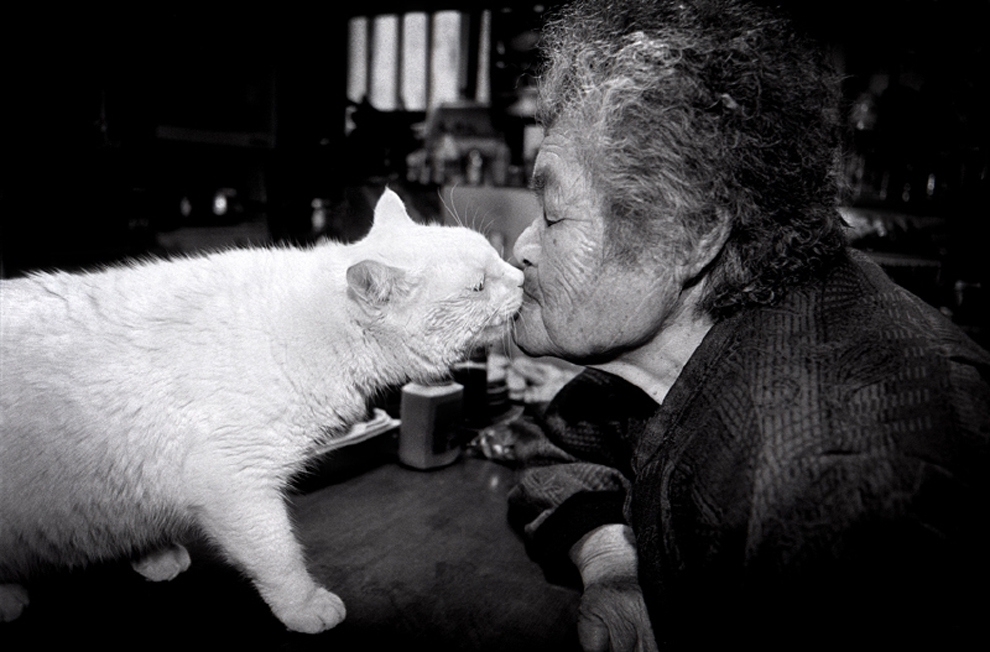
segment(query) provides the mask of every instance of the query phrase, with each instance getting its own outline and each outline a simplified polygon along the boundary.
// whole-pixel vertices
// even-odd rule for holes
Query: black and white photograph
[[[648,652],[715,649],[804,650],[973,649],[990,608],[990,84],[990,0],[367,0],[357,5],[173,3],[4,7],[0,18],[0,650],[62,649],[428,650],[438,652]]]

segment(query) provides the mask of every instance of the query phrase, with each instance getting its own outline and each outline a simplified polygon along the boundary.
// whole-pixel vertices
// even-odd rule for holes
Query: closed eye
[[[477,292],[482,292],[485,288],[485,280],[486,280],[483,276],[478,283],[473,286],[472,291]]]
[[[559,223],[563,219],[550,219],[547,214],[546,210],[544,208],[543,213],[543,219],[546,226],[549,227]]]

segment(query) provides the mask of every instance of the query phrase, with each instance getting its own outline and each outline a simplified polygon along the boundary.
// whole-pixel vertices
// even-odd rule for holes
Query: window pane
[[[397,91],[396,85],[397,75],[398,17],[394,15],[377,16],[374,20],[374,24],[371,72],[371,103],[376,109],[390,111],[396,109]]]
[[[402,89],[401,96],[406,110],[415,111],[422,111],[426,109],[426,74],[429,63],[429,56],[426,39],[427,35],[428,17],[425,13],[410,13],[403,16]]]
[[[367,54],[367,19],[363,17],[351,18],[349,25],[348,77],[347,97],[354,102],[360,102],[367,93],[367,72],[366,68]]]
[[[464,67],[471,59],[463,49],[467,46],[467,15],[457,11],[441,11],[432,14],[413,12],[407,14],[352,18],[349,22],[348,98],[356,103],[366,98],[378,109],[422,111],[443,103],[460,100],[468,72]],[[491,11],[481,12],[476,93],[473,99],[485,104],[490,103],[490,67]]]
[[[477,86],[476,99],[478,102],[486,105],[490,103],[490,76],[489,72],[490,60],[491,26],[491,13],[489,9],[482,12],[479,45]]]
[[[431,65],[432,75],[430,106],[436,106],[441,103],[459,100],[459,68],[461,41],[461,14],[455,11],[443,11],[434,14],[433,48]]]

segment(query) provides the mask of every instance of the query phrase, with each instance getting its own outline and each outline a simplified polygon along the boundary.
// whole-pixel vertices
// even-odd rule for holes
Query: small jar
[[[455,382],[436,385],[425,385],[417,383],[408,383],[402,389],[400,410],[399,459],[405,465],[419,469],[435,468],[453,463],[460,456],[463,392],[463,386]]]

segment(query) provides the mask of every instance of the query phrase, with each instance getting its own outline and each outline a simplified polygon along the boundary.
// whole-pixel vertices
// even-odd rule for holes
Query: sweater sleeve
[[[624,506],[631,479],[630,455],[639,430],[658,407],[645,393],[615,376],[588,368],[561,390],[541,417],[516,423],[521,444],[516,447],[519,464],[518,483],[509,493],[509,520],[522,533],[531,557],[540,564],[551,581],[568,584],[579,580],[568,555],[571,546],[587,533],[602,525],[625,522]]]

